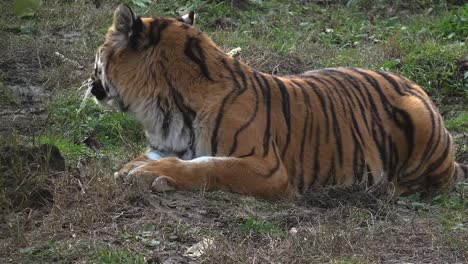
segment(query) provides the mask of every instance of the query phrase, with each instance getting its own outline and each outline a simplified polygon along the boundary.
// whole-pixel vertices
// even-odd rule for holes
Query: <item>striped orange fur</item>
[[[467,176],[467,166],[455,163],[452,138],[444,127],[442,118],[429,97],[417,84],[394,73],[354,68],[332,68],[307,72],[303,74],[280,77],[262,73],[227,55],[206,35],[192,26],[193,13],[183,18],[137,18],[128,6],[120,5],[115,12],[114,22],[96,56],[96,64],[91,91],[100,102],[116,103],[122,111],[127,111],[143,124],[149,143],[149,150],[124,166],[116,175],[157,191],[201,189],[220,189],[267,198],[293,198],[308,190],[311,186],[346,185],[365,182],[370,186],[380,183],[392,183],[398,193],[446,189]]]

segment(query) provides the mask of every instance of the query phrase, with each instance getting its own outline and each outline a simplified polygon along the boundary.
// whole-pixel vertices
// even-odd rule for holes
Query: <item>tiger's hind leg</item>
[[[396,129],[393,134],[401,133],[405,143],[400,146],[400,152],[405,159],[401,161],[396,180],[397,192],[402,193],[406,193],[418,191],[431,191],[439,189],[445,189],[453,184],[457,176],[454,158],[452,137],[444,127],[442,119],[439,114],[426,96],[415,91],[412,96],[403,97],[398,103],[395,109],[395,115]]]
[[[183,160],[176,158],[166,158],[156,161],[151,161],[142,166],[135,169],[126,175],[127,181],[138,184],[144,188],[151,188],[155,191],[164,191],[173,189],[178,190],[184,190],[205,189],[209,190],[218,189],[270,199],[287,198],[294,198],[296,193],[294,187],[290,184],[286,170],[279,157],[275,154],[265,158],[252,156],[243,158],[225,157],[201,157],[191,160]]]

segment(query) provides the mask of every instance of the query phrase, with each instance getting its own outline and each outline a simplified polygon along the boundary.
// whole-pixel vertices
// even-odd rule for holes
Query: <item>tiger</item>
[[[94,71],[90,79],[89,90],[98,103],[115,105],[121,111],[126,112],[142,124],[148,143],[148,150],[126,164],[115,174],[116,178],[140,187],[146,191],[163,192],[174,190],[219,190],[268,199],[295,199],[313,188],[331,185],[348,186],[361,183],[368,187],[388,184],[396,195],[418,192],[436,192],[449,189],[468,175],[468,166],[455,162],[453,141],[436,107],[424,90],[415,83],[397,74],[383,71],[349,67],[318,69],[295,75],[277,76],[260,72],[226,53],[207,35],[194,26],[195,12],[177,18],[137,16],[128,5],[119,5],[114,12],[113,22],[95,56]]]

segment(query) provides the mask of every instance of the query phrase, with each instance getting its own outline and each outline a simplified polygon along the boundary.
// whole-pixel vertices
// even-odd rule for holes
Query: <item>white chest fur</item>
[[[176,109],[174,109],[163,111],[160,106],[153,104],[146,105],[142,104],[131,109],[135,116],[142,124],[151,149],[161,157],[176,156],[183,159],[191,159],[195,157],[195,151],[196,141],[194,126],[195,120],[189,120],[192,122],[187,122],[187,116],[184,120],[184,115]],[[158,159],[155,154],[149,159]]]

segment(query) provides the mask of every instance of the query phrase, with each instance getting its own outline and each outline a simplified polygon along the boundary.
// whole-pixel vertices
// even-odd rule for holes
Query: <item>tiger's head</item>
[[[193,27],[194,17],[193,12],[179,18],[168,18],[164,17],[148,18],[139,17],[126,5],[119,5],[115,11],[112,25],[108,31],[104,43],[97,49],[92,77],[88,80],[89,92],[94,96],[98,103],[116,105],[123,111],[132,111],[146,102],[154,102],[156,98],[161,98],[168,94],[172,88],[179,89],[189,89],[204,81],[213,80],[216,76],[210,74],[215,67],[210,61],[219,60],[219,55],[223,53],[208,37]]]

